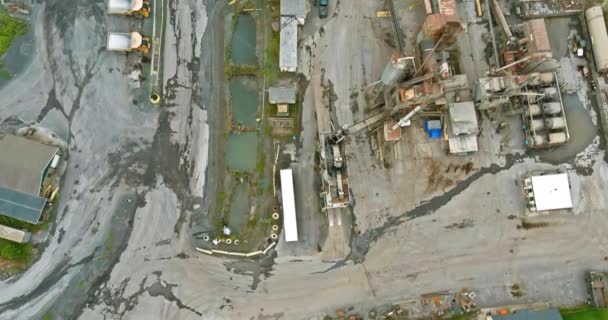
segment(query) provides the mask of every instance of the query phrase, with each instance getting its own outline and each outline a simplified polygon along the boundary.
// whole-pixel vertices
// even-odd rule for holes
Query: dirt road
[[[213,33],[208,31],[207,14],[214,12],[215,1],[170,1],[165,41],[164,82],[166,98],[161,108],[140,108],[129,98],[125,57],[103,51],[104,35],[108,25],[127,27],[125,20],[105,17],[103,6],[83,0],[70,2],[50,0],[35,6],[32,18],[35,34],[35,56],[31,65],[0,92],[0,123],[12,123],[15,116],[27,122],[37,120],[60,133],[69,141],[69,162],[58,214],[40,260],[19,277],[0,283],[0,319],[38,319],[46,315],[55,319],[309,319],[351,304],[362,313],[376,305],[419,295],[428,291],[474,287],[481,305],[549,301],[553,303],[577,303],[585,299],[581,278],[585,268],[606,266],[608,250],[605,182],[608,178],[608,167],[597,147],[584,161],[594,174],[582,177],[574,170],[569,170],[576,210],[538,218],[544,228],[521,228],[522,203],[514,179],[531,168],[554,168],[530,159],[503,162],[463,180],[453,193],[437,195],[412,209],[371,217],[364,233],[355,237],[357,259],[325,264],[320,253],[297,257],[276,256],[258,261],[240,261],[207,256],[194,251],[190,243],[189,219],[201,204],[207,166],[208,122],[218,101],[205,96],[216,88],[213,83]],[[301,61],[307,75],[324,73],[325,80],[332,82],[339,125],[362,116],[364,100],[352,94],[379,76],[389,49],[381,38],[382,30],[372,24],[377,2],[332,1],[335,15],[326,20],[311,19],[314,27],[324,27],[307,34],[301,45],[310,47],[311,61]],[[355,221],[362,221],[367,212],[360,194],[356,194]],[[310,77],[315,93],[327,90],[318,78]],[[523,289],[515,294],[511,293],[514,284]],[[361,167],[362,172],[373,173],[372,167]]]

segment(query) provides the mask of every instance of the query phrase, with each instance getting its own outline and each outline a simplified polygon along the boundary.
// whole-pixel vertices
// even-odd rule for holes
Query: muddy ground
[[[476,289],[479,306],[544,301],[559,304],[576,304],[586,299],[582,277],[583,269],[606,267],[608,252],[605,182],[608,178],[608,167],[602,159],[604,154],[597,137],[585,151],[560,168],[569,172],[576,210],[521,221],[523,204],[515,181],[530,170],[557,168],[513,149],[508,152],[519,156],[501,154],[489,131],[484,140],[483,157],[467,172],[462,169],[449,187],[419,196],[385,184],[395,172],[406,175],[417,167],[403,155],[401,165],[386,171],[377,165],[366,137],[353,139],[347,150],[352,179],[366,182],[352,185],[356,202],[354,214],[356,225],[350,257],[337,262],[324,262],[323,253],[286,247],[260,261],[242,261],[202,255],[192,248],[190,224],[203,214],[214,170],[224,160],[214,157],[214,138],[223,112],[218,110],[222,69],[216,67],[224,58],[215,14],[226,1],[168,0],[163,71],[164,100],[160,108],[135,105],[129,95],[125,56],[104,51],[105,34],[109,29],[129,27],[124,18],[105,17],[103,1],[37,1],[31,16],[34,42],[31,63],[0,91],[0,123],[40,122],[68,140],[68,165],[56,222],[52,226],[42,256],[29,270],[19,276],[0,283],[0,319],[311,319],[351,304],[362,314],[376,306],[428,292],[465,287]],[[363,118],[366,102],[352,94],[377,79],[392,48],[383,40],[388,29],[374,19],[379,4],[375,1],[332,1],[329,19],[319,20],[313,8],[303,32],[301,69],[308,82],[303,105],[322,103],[324,86],[332,82],[338,125]],[[415,32],[417,12],[402,8],[406,37]],[[303,144],[313,143],[314,114],[305,114]],[[417,146],[421,156],[433,151],[433,146]],[[299,168],[305,170],[312,158],[308,153]],[[403,201],[386,209],[381,205],[397,199]],[[305,185],[316,183],[312,176]],[[302,150],[315,150],[307,144]],[[459,159],[460,168],[468,162]],[[421,175],[420,184],[429,179]]]

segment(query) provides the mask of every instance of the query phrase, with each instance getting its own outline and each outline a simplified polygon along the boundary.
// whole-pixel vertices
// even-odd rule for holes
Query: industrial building
[[[280,11],[280,41],[279,64],[280,70],[286,72],[296,72],[298,59],[297,51],[298,33],[298,25],[304,25],[307,13],[305,0],[281,0]]]
[[[56,169],[59,161],[58,148],[33,141],[25,138],[12,135],[0,136],[0,150],[4,151],[0,155],[0,214],[15,219],[34,224],[39,222],[44,208],[47,202],[47,196],[57,192],[48,180],[50,171]]]
[[[448,112],[449,116],[448,137],[449,152],[453,154],[461,154],[478,151],[477,141],[478,125],[477,117],[473,101],[449,103]]]
[[[558,174],[551,174],[534,176],[524,179],[524,193],[526,196],[528,203],[528,209],[532,212],[555,210],[562,209],[569,209],[573,207],[568,177],[567,173],[560,173]]]

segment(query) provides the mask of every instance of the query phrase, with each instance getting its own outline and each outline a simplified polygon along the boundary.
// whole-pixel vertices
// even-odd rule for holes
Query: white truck
[[[112,51],[120,51],[125,52],[138,51],[146,54],[150,47],[150,39],[147,37],[143,37],[140,33],[136,32],[127,33],[123,33],[109,32],[107,39],[107,50]]]
[[[108,14],[133,15],[133,16],[148,17],[150,13],[150,0],[108,0]]]

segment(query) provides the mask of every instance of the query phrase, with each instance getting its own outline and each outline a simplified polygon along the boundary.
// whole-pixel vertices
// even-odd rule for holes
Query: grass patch
[[[21,244],[10,241],[4,239],[0,239],[0,258],[11,261],[26,263],[29,261],[31,249],[31,244]]]
[[[22,35],[26,33],[28,29],[26,22],[12,17],[5,12],[0,10],[0,56],[4,55],[8,50],[14,38],[18,36]]]
[[[256,164],[256,172],[260,175],[262,175],[264,173],[266,157],[265,153],[261,152],[258,158],[258,160]]]
[[[608,308],[596,309],[587,304],[583,304],[570,308],[565,308],[559,310],[564,320],[608,320]]]
[[[250,228],[255,228],[257,225],[260,219],[260,216],[258,212],[256,211],[252,217],[248,219],[247,223],[247,227]]]
[[[265,55],[264,64],[262,69],[262,73],[269,83],[273,83],[280,76],[279,61],[280,37],[279,32],[271,31],[271,36],[268,41],[267,46],[265,50]]]

